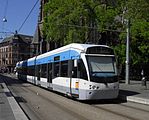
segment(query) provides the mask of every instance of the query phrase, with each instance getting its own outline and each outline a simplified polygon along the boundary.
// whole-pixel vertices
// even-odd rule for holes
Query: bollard
[[[146,86],[146,78],[144,77],[142,77],[142,86]]]
[[[142,77],[142,86],[145,86],[146,90],[147,88],[147,81],[145,77]]]

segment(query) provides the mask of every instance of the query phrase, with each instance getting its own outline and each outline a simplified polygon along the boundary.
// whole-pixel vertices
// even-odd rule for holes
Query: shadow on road
[[[29,87],[27,86],[21,85],[28,82],[22,80],[18,80],[18,79],[13,76],[15,75],[10,75],[0,74],[0,84],[3,80],[7,86],[11,86],[13,84],[19,84],[24,87]]]
[[[128,90],[120,90],[119,93],[120,95],[133,96],[139,94],[140,94],[140,93]]]
[[[92,105],[101,104],[119,104],[127,102],[128,101],[122,100],[121,100],[117,98],[118,99],[110,99],[106,100],[108,99],[104,100],[92,100],[84,101],[80,101],[83,103]]]

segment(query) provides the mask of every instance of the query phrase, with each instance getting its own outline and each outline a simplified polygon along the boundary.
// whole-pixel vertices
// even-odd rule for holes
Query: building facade
[[[40,8],[39,12],[38,21],[35,33],[33,38],[32,45],[33,47],[34,45],[34,52],[35,54],[33,55],[38,55],[44,53],[48,51],[47,49],[47,45],[48,45],[44,38],[42,31],[44,16],[43,8],[44,4],[45,4],[49,1],[47,0],[40,0]]]
[[[13,72],[14,69],[17,62],[23,60],[25,60],[33,56],[32,52],[32,48],[31,43],[33,39],[33,37],[32,36],[17,34],[13,35],[9,37],[7,37],[1,42],[0,43],[0,72]]]
[[[54,43],[56,42],[49,41],[44,38],[42,30],[43,26],[44,16],[45,18],[44,9],[44,5],[50,0],[40,0],[40,8],[39,13],[38,22],[34,36],[32,44],[34,47],[35,55],[38,55],[44,53],[48,51],[50,51],[58,47],[59,47],[59,43]]]

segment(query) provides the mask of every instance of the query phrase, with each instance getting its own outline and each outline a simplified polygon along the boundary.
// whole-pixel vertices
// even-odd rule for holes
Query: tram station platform
[[[120,80],[120,84],[119,88],[120,88],[119,94],[119,98],[123,100],[134,102],[145,104],[149,105],[149,81],[146,82],[146,86],[144,86],[142,85],[142,81],[140,80],[141,81],[134,80],[130,80],[130,84],[125,84],[125,80],[121,81]]]
[[[27,116],[25,114],[20,107],[13,96],[12,95],[11,93],[2,79],[0,79],[0,120],[28,120]]]

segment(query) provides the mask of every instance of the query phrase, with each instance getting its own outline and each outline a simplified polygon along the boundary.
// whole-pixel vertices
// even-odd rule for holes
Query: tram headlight
[[[89,89],[92,89],[94,90],[97,89],[95,90],[99,89],[99,86],[93,85],[89,85]]]
[[[96,89],[96,86],[94,85],[93,84],[92,89]]]

